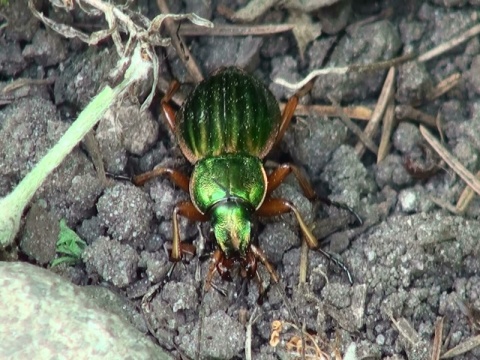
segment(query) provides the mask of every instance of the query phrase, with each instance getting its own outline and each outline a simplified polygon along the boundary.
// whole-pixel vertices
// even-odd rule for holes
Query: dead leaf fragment
[[[292,30],[299,50],[300,55],[302,58],[305,50],[308,44],[320,36],[322,32],[321,24],[317,22],[313,22],[311,16],[303,12],[294,11],[290,11],[290,15],[287,21],[294,26]]]

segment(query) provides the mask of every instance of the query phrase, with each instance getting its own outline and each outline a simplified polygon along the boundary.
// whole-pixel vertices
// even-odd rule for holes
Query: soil
[[[299,227],[293,215],[258,220],[258,243],[279,273],[281,282],[274,285],[263,265],[258,268],[267,293],[260,306],[258,286],[236,274],[231,282],[213,279],[218,290],[203,291],[212,243],[208,223],[200,225],[181,219],[181,238],[193,242],[204,255],[176,265],[172,272],[165,248],[172,242],[172,208],[189,196],[162,177],[138,187],[120,177],[146,172],[159,163],[189,173],[192,167],[183,157],[159,110],[161,91],[146,114],[139,111],[142,100],[126,100],[104,115],[94,134],[110,181],[104,183],[97,174],[89,147],[81,143],[38,191],[24,218],[16,243],[1,254],[4,260],[27,261],[46,268],[55,256],[56,231],[61,218],[88,244],[80,264],[69,268],[63,265],[51,269],[79,285],[105,285],[127,299],[144,317],[147,325],[137,327],[178,358],[245,358],[248,350],[254,359],[278,359],[295,358],[302,325],[308,330],[306,350],[321,358],[313,343],[329,355],[337,350],[343,355],[355,343],[357,359],[430,359],[437,321],[443,319],[443,352],[476,335],[474,314],[480,306],[480,222],[480,202],[476,196],[464,214],[453,214],[432,202],[432,197],[454,205],[466,184],[450,169],[442,165],[436,173],[413,177],[406,160],[426,169],[426,149],[416,121],[399,121],[394,127],[389,155],[377,164],[376,156],[368,151],[359,158],[355,149],[358,140],[339,119],[312,114],[295,118],[279,147],[268,156],[269,163],[294,162],[306,172],[319,195],[354,209],[362,220],[362,225],[342,207],[308,201],[292,176],[273,193],[294,203],[325,248],[343,262],[354,280],[351,285],[345,270],[316,251],[309,251],[307,282],[299,285],[301,242]],[[414,52],[419,55],[479,24],[478,0],[368,1],[341,2],[301,15],[314,22],[322,22],[324,33],[301,48],[291,32],[265,36],[186,37],[186,42],[204,75],[223,66],[235,65],[247,69],[267,85],[280,102],[285,102],[293,92],[271,81],[278,77],[297,82],[315,68],[367,64]],[[77,39],[67,39],[47,28],[33,17],[25,1],[13,1],[0,7],[1,18],[9,21],[0,24],[0,196],[7,195],[56,141],[89,101],[107,82],[119,56],[110,40],[89,47]],[[423,63],[411,62],[397,67],[395,105],[411,105],[441,120],[445,146],[473,173],[478,172],[480,116],[480,44],[478,35],[439,57]],[[373,109],[385,80],[386,70],[364,73],[334,74],[317,78],[301,104],[330,104],[329,95],[345,106],[361,105]],[[36,7],[58,23],[68,24],[87,32],[108,28],[102,16],[88,15],[79,7],[70,12],[55,11],[47,1],[36,1]],[[247,1],[199,1],[171,2],[171,13],[194,12],[218,24],[229,23],[218,9],[220,5],[237,10]],[[166,85],[174,77],[183,83],[179,95],[184,98],[194,84],[172,47],[159,49],[161,77]],[[456,88],[433,100],[428,97],[434,86],[456,72],[462,77]],[[289,17],[288,1],[286,7],[272,7],[254,23],[286,23]],[[159,12],[154,1],[143,0],[132,7],[151,19]],[[283,323],[276,348],[270,344],[273,323],[277,320]],[[20,78],[43,80],[2,92],[7,85]],[[480,349],[475,348],[454,359],[479,359]],[[367,122],[354,120],[363,129]],[[378,146],[380,131],[373,139]]]

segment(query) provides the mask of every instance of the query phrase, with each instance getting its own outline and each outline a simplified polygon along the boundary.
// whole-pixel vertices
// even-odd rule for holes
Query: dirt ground
[[[282,281],[272,285],[268,272],[260,266],[260,274],[268,291],[262,305],[257,305],[258,287],[236,275],[231,283],[215,278],[215,285],[224,292],[203,289],[212,244],[208,225],[181,221],[181,235],[207,254],[177,265],[169,278],[170,263],[165,248],[172,239],[171,215],[175,204],[189,196],[162,177],[139,187],[124,179],[149,170],[158,164],[191,171],[160,113],[159,102],[172,76],[184,84],[175,100],[180,103],[194,85],[173,47],[158,49],[160,60],[160,88],[148,113],[140,113],[141,100],[128,99],[107,112],[94,132],[109,180],[105,184],[96,173],[90,146],[82,142],[46,182],[25,214],[16,243],[1,254],[4,260],[27,261],[47,268],[55,256],[59,219],[63,219],[88,245],[78,266],[52,268],[75,284],[105,286],[124,297],[143,318],[134,325],[177,358],[242,359],[250,352],[253,359],[280,359],[301,358],[300,339],[306,340],[306,358],[322,359],[323,354],[345,354],[356,344],[356,356],[343,359],[431,359],[436,327],[443,318],[442,354],[477,334],[480,303],[479,221],[480,203],[476,196],[464,213],[452,211],[466,184],[450,168],[435,157],[420,133],[419,124],[430,119],[430,131],[439,137],[434,119],[441,128],[445,147],[474,174],[478,171],[480,144],[480,43],[478,35],[428,61],[410,61],[396,68],[391,109],[396,116],[385,158],[378,162],[372,150],[359,150],[358,139],[339,118],[319,114],[309,105],[331,105],[331,97],[344,106],[375,108],[388,71],[325,75],[314,80],[312,90],[301,99],[302,106],[279,147],[268,156],[268,170],[273,163],[293,162],[305,170],[319,195],[352,207],[363,221],[361,225],[347,211],[321,203],[309,203],[292,176],[273,194],[295,203],[326,249],[343,261],[354,279],[351,285],[345,271],[316,251],[309,251],[307,282],[299,285],[301,239],[298,225],[293,215],[258,220],[258,243],[277,270]],[[267,85],[282,104],[294,93],[272,81],[275,77],[298,82],[314,69],[355,64],[369,64],[407,54],[422,54],[479,24],[479,0],[385,1],[345,1],[319,9],[319,1],[304,1],[302,9],[294,8],[295,0],[268,9],[247,25],[295,23],[306,32],[296,37],[291,31],[259,36],[228,36],[185,35],[186,44],[205,76],[219,67],[233,65],[247,69]],[[96,93],[112,79],[108,76],[119,58],[110,39],[89,47],[78,39],[65,39],[36,20],[24,0],[0,5],[0,196],[8,194],[56,141]],[[102,14],[87,14],[79,7],[69,12],[54,9],[46,0],[39,0],[34,5],[57,23],[67,24],[88,33],[108,28]],[[225,9],[241,9],[248,1],[169,1],[171,13],[193,12],[218,24],[230,24]],[[152,19],[159,11],[155,1],[141,0],[130,7]],[[439,83],[456,74],[458,83],[444,94],[433,95]],[[479,347],[454,357],[460,359],[480,359]],[[377,147],[381,139],[382,126],[371,138]],[[31,79],[12,89],[6,86],[21,79]],[[354,122],[363,130],[367,123],[352,116]],[[322,36],[305,36],[318,30],[321,23]],[[423,117],[414,114],[412,108],[423,112]],[[272,334],[279,344],[271,346]]]

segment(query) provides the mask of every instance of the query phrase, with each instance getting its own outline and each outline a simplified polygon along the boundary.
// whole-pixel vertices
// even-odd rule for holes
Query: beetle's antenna
[[[350,285],[353,285],[353,278],[349,270],[345,264],[338,258],[334,255],[318,247],[318,248],[314,249],[318,251],[330,261],[332,262],[343,270],[347,275]]]

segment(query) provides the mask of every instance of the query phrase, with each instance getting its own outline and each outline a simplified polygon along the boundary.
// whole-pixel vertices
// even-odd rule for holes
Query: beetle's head
[[[229,198],[214,205],[211,211],[211,223],[215,236],[217,242],[220,248],[225,254],[227,258],[236,255],[245,258],[251,241],[252,223],[251,219],[253,211],[250,205],[246,202],[236,198]]]

